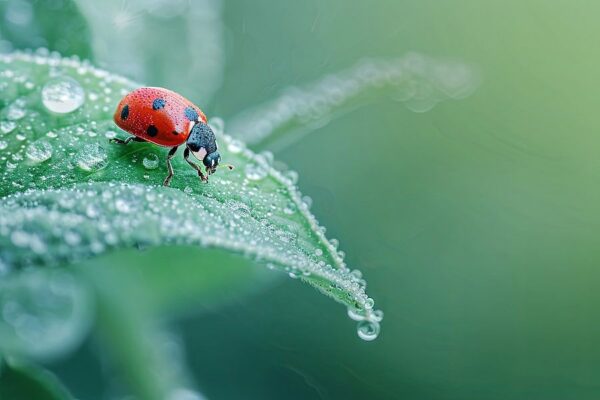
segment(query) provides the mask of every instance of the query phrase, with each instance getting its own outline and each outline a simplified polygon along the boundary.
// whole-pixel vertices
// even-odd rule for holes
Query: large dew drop
[[[105,167],[108,163],[108,156],[105,149],[97,143],[93,143],[85,145],[79,153],[78,152],[75,158],[78,167],[85,171],[90,171],[99,170]]]
[[[248,163],[245,167],[245,174],[248,179],[253,180],[261,180],[265,178],[268,174],[268,170],[259,165],[252,163]]]
[[[54,113],[63,114],[72,112],[78,109],[84,103],[85,95],[84,91],[80,84],[75,80],[69,77],[60,77],[47,82],[42,89],[42,101],[45,107],[50,111]]]
[[[380,324],[375,321],[371,321],[365,320],[358,323],[357,329],[357,333],[360,338],[366,341],[371,341],[376,339],[379,334],[380,330]]]
[[[16,127],[16,123],[13,121],[0,121],[0,133],[5,134],[12,132]]]
[[[53,150],[52,145],[46,140],[40,140],[30,144],[27,148],[26,153],[28,159],[34,163],[41,163],[51,158]]]
[[[145,168],[149,170],[152,170],[157,168],[159,164],[159,158],[156,154],[152,153],[149,153],[143,158],[142,163]]]

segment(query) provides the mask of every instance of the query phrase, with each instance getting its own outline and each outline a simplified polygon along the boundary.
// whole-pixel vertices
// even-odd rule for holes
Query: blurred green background
[[[192,294],[165,316],[182,347],[189,374],[207,399],[599,399],[600,351],[596,307],[600,304],[598,295],[599,161],[600,135],[596,108],[599,89],[600,49],[597,45],[599,3],[590,1],[396,1],[348,2],[344,0],[275,1],[124,1],[90,2],[0,0],[5,19],[0,26],[0,49],[44,46],[91,59],[97,64],[151,85],[173,87],[200,105],[209,116],[221,116],[226,123],[242,111],[277,97],[286,86],[306,84],[366,57],[394,58],[411,51],[459,60],[478,69],[482,83],[467,99],[442,102],[426,113],[415,113],[385,94],[319,128],[294,145],[276,151],[276,157],[300,173],[299,187],[314,200],[313,212],[347,253],[347,263],[364,271],[371,295],[385,314],[380,337],[372,343],[359,340],[343,309],[309,287],[261,270],[234,256],[222,268],[231,284],[218,291],[224,301],[217,301],[209,286],[205,297]],[[107,360],[100,340],[94,334],[72,354],[47,364],[79,399],[108,399],[118,392],[122,381]],[[169,268],[165,282],[202,281],[222,272],[190,261],[216,254],[186,247],[119,252],[83,264],[136,270],[135,285],[145,285],[144,269]],[[59,35],[63,25],[35,22],[50,18],[44,8],[72,12],[72,37],[67,41]],[[30,9],[35,30],[10,25]]]

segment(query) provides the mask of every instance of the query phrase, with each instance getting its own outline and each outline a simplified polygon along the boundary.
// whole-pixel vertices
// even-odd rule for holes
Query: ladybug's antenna
[[[222,166],[226,167],[230,170],[233,170],[234,168],[234,166],[230,164],[219,164]]]

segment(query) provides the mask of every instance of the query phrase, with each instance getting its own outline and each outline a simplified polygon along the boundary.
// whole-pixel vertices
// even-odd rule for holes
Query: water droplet
[[[303,196],[302,198],[302,202],[306,205],[306,207],[310,209],[312,205],[313,202],[311,197],[307,196]]]
[[[0,132],[2,132],[4,134],[9,133],[15,129],[16,127],[16,123],[13,121],[0,121]]]
[[[317,248],[315,251],[315,255],[320,257],[321,256],[323,255],[323,251],[321,249]]]
[[[153,153],[149,153],[143,158],[142,163],[145,168],[149,170],[152,170],[157,168],[159,164],[159,156]]]
[[[194,193],[193,192],[193,190],[190,186],[186,186],[184,189],[184,192],[189,195],[190,194]]]
[[[90,218],[97,218],[100,214],[100,209],[94,204],[88,204],[88,206],[86,208],[86,215]]]
[[[29,235],[25,232],[17,230],[17,231],[12,232],[11,236],[11,240],[14,245],[18,247],[24,247],[28,246],[30,240],[29,239]]]
[[[23,1],[10,1],[6,7],[5,14],[5,18],[7,22],[24,27],[30,24],[32,20],[34,14],[32,5],[30,3]]]
[[[240,153],[244,148],[244,146],[242,142],[238,140],[232,139],[231,139],[227,146],[228,151],[229,151],[234,154]]]
[[[75,79],[65,76],[63,77],[56,78],[46,83],[42,90],[42,102],[47,109],[52,112],[61,114],[73,112],[79,108],[83,104],[85,97],[84,91],[80,84]]]
[[[294,268],[295,269],[291,269],[288,274],[290,278],[294,279],[298,279],[299,278],[303,275],[301,270]]]
[[[299,176],[297,172],[292,170],[285,172],[285,175],[292,184],[296,184],[298,181]]]
[[[18,120],[23,118],[26,114],[26,112],[24,108],[25,104],[24,100],[20,99],[19,99],[14,102],[8,107],[7,116],[8,120]]]
[[[252,163],[248,163],[245,167],[245,174],[248,179],[253,180],[261,180],[265,178],[267,176],[268,172],[265,168],[256,164]]]
[[[380,325],[378,322],[365,320],[359,322],[357,326],[357,333],[360,338],[366,341],[370,341],[375,340],[378,336],[380,332]]]
[[[292,202],[290,202],[283,208],[283,212],[288,215],[291,215],[295,213],[296,211],[296,205]]]
[[[363,275],[361,271],[357,269],[351,271],[351,275],[357,280],[362,278],[363,276]]]
[[[263,151],[256,157],[261,158],[267,163],[267,164],[272,165],[274,161],[274,156],[272,152],[268,151]]]
[[[70,245],[71,246],[76,246],[81,242],[81,238],[79,234],[75,232],[69,231],[65,233],[63,237],[64,237],[66,244]]]
[[[349,307],[347,311],[348,316],[353,320],[356,321],[362,321],[366,319],[364,310],[360,310],[350,307]]]
[[[8,143],[5,141],[0,141],[0,150],[3,150],[7,148],[8,147]]]
[[[374,300],[371,298],[367,298],[365,301],[364,305],[365,309],[370,310],[373,308],[374,304]]]
[[[43,139],[32,143],[28,146],[26,151],[26,155],[28,159],[35,163],[41,163],[51,158],[53,150],[52,145],[46,140]]]
[[[109,139],[115,138],[117,135],[117,133],[115,131],[109,130],[105,132],[105,137]]]
[[[88,171],[99,170],[105,167],[108,163],[108,156],[105,149],[97,143],[87,144],[82,148],[80,152],[76,154],[75,158],[77,166],[83,170]]]
[[[375,310],[371,312],[370,318],[371,320],[377,322],[381,322],[383,319],[384,315],[383,311],[379,310]]]
[[[128,201],[124,199],[120,198],[119,198],[115,200],[115,207],[119,212],[124,213],[129,213],[131,212],[133,208],[132,204]]]

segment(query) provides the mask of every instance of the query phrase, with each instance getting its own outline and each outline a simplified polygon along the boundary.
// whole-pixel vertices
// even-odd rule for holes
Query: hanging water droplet
[[[83,170],[88,171],[99,170],[105,167],[108,163],[108,156],[105,149],[97,143],[87,144],[76,154],[75,159],[77,166]]]
[[[354,270],[352,270],[350,274],[353,275],[351,276],[357,280],[362,278],[363,276],[362,272],[360,270],[356,269]]]
[[[248,179],[253,180],[261,180],[265,178],[267,176],[268,172],[265,168],[256,164],[252,163],[248,163],[245,167],[245,174]]]
[[[296,184],[298,180],[299,176],[297,172],[292,170],[284,172],[286,177],[287,177],[291,184]]]
[[[14,121],[0,121],[0,132],[2,132],[4,134],[9,133],[15,129],[17,125],[16,124]]]
[[[312,205],[313,202],[311,197],[307,196],[303,196],[302,199],[302,201],[306,207],[310,209]]]
[[[348,316],[353,320],[356,321],[362,321],[366,319],[364,310],[360,310],[350,307],[349,307],[347,311]]]
[[[262,158],[267,164],[272,165],[274,160],[274,156],[272,152],[268,151],[263,151],[256,157]]]
[[[61,114],[68,113],[75,111],[84,103],[85,97],[84,91],[80,84],[75,79],[65,76],[48,81],[44,86],[42,90],[42,102],[47,109],[52,112]]]
[[[149,153],[143,158],[142,163],[145,168],[149,170],[152,170],[157,168],[159,164],[159,156],[153,153]]]
[[[381,322],[383,319],[384,315],[383,311],[379,310],[375,310],[371,312],[370,319],[373,321],[377,322]]]
[[[297,279],[301,277],[302,275],[302,271],[296,268],[294,268],[290,270],[288,274],[290,278],[295,279]]]
[[[378,336],[380,332],[380,326],[378,322],[365,320],[359,322],[357,326],[357,333],[360,338],[366,341],[370,341],[375,340]]]
[[[46,140],[43,139],[32,143],[28,146],[26,151],[26,155],[28,159],[35,163],[41,163],[51,158],[53,152],[53,148],[51,144]]]

